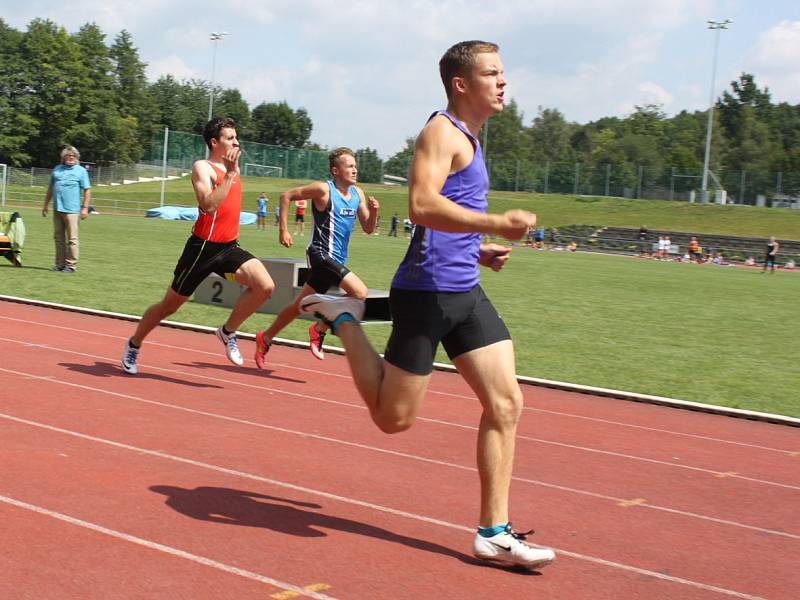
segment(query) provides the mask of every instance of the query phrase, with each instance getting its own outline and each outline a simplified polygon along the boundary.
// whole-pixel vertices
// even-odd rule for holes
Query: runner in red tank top
[[[240,155],[234,120],[227,118],[216,118],[206,123],[204,137],[209,149],[208,159],[195,161],[192,171],[192,183],[198,204],[199,216],[175,269],[173,282],[162,300],[146,310],[132,337],[127,340],[122,359],[122,366],[126,373],[136,374],[138,353],[145,338],[161,321],[178,310],[209,274],[216,273],[247,288],[238,299],[227,321],[215,333],[224,345],[228,359],[236,365],[243,365],[243,359],[238,348],[235,330],[266,301],[274,288],[274,284],[261,261],[238,246],[238,238],[242,193],[238,162]]]

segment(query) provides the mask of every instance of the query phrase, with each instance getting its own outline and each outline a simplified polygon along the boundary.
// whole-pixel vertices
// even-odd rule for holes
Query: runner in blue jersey
[[[380,203],[373,197],[367,197],[361,188],[356,185],[357,175],[357,165],[354,153],[348,148],[338,148],[329,154],[330,180],[293,188],[280,195],[280,243],[287,247],[293,246],[293,239],[288,230],[287,218],[290,202],[307,199],[311,201],[313,217],[313,232],[306,252],[309,269],[309,276],[296,300],[284,307],[267,330],[257,333],[255,360],[259,368],[264,368],[266,354],[274,337],[299,315],[299,303],[306,296],[317,293],[324,294],[332,287],[339,286],[348,297],[362,301],[367,297],[367,287],[357,275],[345,267],[348,256],[349,242],[356,217],[365,233],[372,233],[375,229]],[[312,323],[309,328],[310,350],[317,359],[324,359],[323,342],[328,326],[323,323]]]
[[[508,502],[517,425],[524,403],[516,377],[514,348],[507,328],[479,285],[479,264],[500,272],[509,258],[509,246],[481,243],[482,234],[499,235],[509,240],[521,239],[537,217],[524,210],[511,210],[499,215],[487,213],[488,179],[477,134],[488,117],[503,110],[505,79],[497,45],[475,41],[456,44],[440,60],[440,70],[448,99],[447,110],[435,112],[417,138],[409,176],[409,214],[416,227],[406,254],[393,279],[390,299],[393,327],[383,360],[371,346],[358,322],[364,313],[364,302],[355,298],[337,298],[320,294],[308,296],[300,303],[300,311],[319,315],[342,340],[354,380],[375,424],[386,433],[402,432],[413,425],[429,383],[435,353],[440,341],[457,369],[476,394],[483,408],[478,437],[478,467],[481,485],[480,516],[471,549],[476,557],[536,569],[555,560],[553,550],[525,543],[525,535],[514,531],[509,521]]]

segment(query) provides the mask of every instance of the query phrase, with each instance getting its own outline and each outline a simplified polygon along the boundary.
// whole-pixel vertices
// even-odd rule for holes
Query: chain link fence
[[[702,172],[685,172],[670,166],[657,168],[629,165],[541,162],[526,160],[496,160],[490,157],[487,161],[491,190],[685,201],[699,201]],[[164,172],[168,178],[182,177],[189,173],[194,162],[207,156],[207,147],[201,135],[184,132],[163,131],[156,134],[140,162],[134,165],[87,165],[93,186],[116,185],[139,181],[159,180]],[[714,172],[714,178],[727,193],[727,203],[800,209],[800,172],[724,171]],[[307,180],[320,180],[329,177],[328,151],[288,148],[248,141],[240,141],[244,153],[240,163],[248,175]],[[382,161],[373,150],[357,154],[359,161],[359,180],[365,183],[403,183],[411,159]],[[51,169],[38,167],[22,168],[8,167],[7,187],[47,188]]]

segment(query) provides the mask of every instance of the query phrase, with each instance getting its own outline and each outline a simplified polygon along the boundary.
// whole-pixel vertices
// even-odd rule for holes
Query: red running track
[[[479,404],[456,374],[436,372],[419,422],[407,433],[389,437],[375,429],[356,394],[344,357],[329,354],[321,363],[304,350],[277,346],[270,351],[270,371],[230,366],[214,336],[167,328],[154,330],[141,355],[139,376],[124,375],[118,365],[124,341],[134,328],[131,322],[0,301],[0,369],[0,598],[365,598],[647,598],[796,598],[800,587],[800,429],[526,386],[512,490],[512,517],[518,529],[537,528],[533,541],[557,548],[558,561],[536,574],[481,564],[469,555],[477,515],[478,481],[474,457]],[[249,360],[254,343],[241,342]]]

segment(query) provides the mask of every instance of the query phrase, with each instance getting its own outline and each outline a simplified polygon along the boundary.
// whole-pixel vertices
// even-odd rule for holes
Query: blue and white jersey
[[[307,251],[309,259],[329,257],[343,265],[347,261],[349,241],[360,204],[360,196],[355,186],[350,186],[347,191],[348,198],[344,197],[337,189],[331,180],[327,182],[329,189],[329,199],[324,211],[319,211],[312,201],[312,210],[314,222],[313,233]]]

